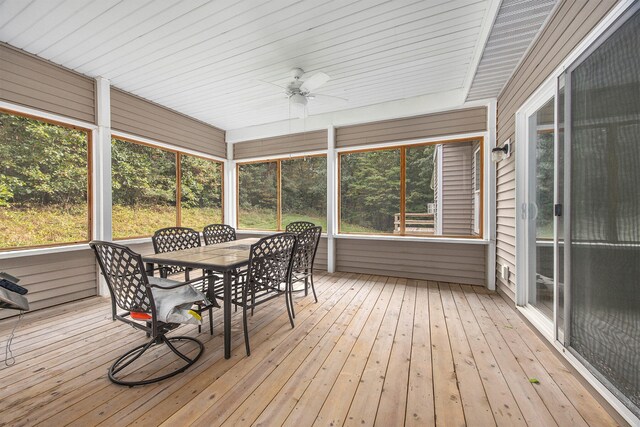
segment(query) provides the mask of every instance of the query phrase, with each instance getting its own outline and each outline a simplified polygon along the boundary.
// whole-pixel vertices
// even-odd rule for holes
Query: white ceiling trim
[[[464,100],[467,97],[471,87],[486,45],[490,35],[494,23],[498,14],[502,0],[490,0],[489,6],[482,24],[482,28],[478,39],[478,43],[475,48],[472,60],[463,84],[464,94]]]
[[[413,97],[401,100],[396,100],[368,106],[311,116],[305,119],[293,119],[236,129],[226,131],[226,142],[231,143],[310,131],[326,129],[330,126],[338,127],[390,119],[400,118],[473,107],[487,105],[490,100],[480,100],[469,102],[464,102],[463,89],[456,89],[451,91]]]

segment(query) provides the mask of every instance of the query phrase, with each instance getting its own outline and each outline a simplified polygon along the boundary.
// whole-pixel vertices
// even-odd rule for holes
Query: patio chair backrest
[[[296,221],[298,222],[293,222],[287,225],[285,230],[287,233],[291,233],[298,234],[310,228],[315,227],[315,224],[307,221]]]
[[[203,230],[203,234],[205,245],[210,245],[232,241],[236,241],[236,232],[234,228],[228,225],[224,224],[212,224],[206,226]]]
[[[312,269],[316,253],[323,227],[317,226],[305,230],[298,234],[297,239],[296,251],[294,256],[293,267],[293,271],[300,271]]]
[[[156,231],[152,238],[155,253],[163,253],[192,248],[201,246],[200,236],[199,232],[193,229],[185,227],[168,227]],[[185,267],[173,266],[162,266],[162,276],[174,274],[185,271]]]
[[[91,241],[90,246],[94,251],[104,277],[107,283],[112,299],[119,308],[127,311],[152,313],[153,302],[151,294],[148,290],[148,282],[143,262],[142,257],[125,246],[103,241]]]
[[[265,285],[273,287],[278,287],[282,284],[290,284],[292,264],[296,243],[296,235],[289,233],[280,233],[263,238],[251,246],[247,280],[250,287],[258,287],[261,285]]]

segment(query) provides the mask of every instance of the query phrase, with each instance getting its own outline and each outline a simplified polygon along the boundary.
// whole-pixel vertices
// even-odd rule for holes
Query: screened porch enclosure
[[[640,4],[637,0],[315,1],[310,0],[146,2],[34,0],[0,0],[0,274],[0,330],[0,344],[8,350],[0,372],[0,425],[8,425],[475,425],[640,426],[640,311],[637,275],[640,271],[640,144]],[[147,333],[137,335],[111,311],[117,298],[113,283],[125,277],[153,302],[153,287],[176,282],[195,299],[173,308],[193,325],[158,319],[161,304],[128,306],[124,313]],[[159,383],[123,389],[106,371],[137,346],[145,349],[124,372],[139,382],[160,378]],[[95,242],[130,256],[126,273],[107,273]],[[5,308],[16,289],[30,307],[26,312]],[[165,251],[158,242],[164,232],[173,240]],[[176,338],[176,346],[160,347],[165,335]],[[204,350],[197,357],[180,335]],[[259,309],[255,294],[269,297]]]

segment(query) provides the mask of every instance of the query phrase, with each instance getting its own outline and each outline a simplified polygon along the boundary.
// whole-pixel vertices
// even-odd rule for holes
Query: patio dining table
[[[177,266],[218,272],[223,275],[223,316],[224,338],[224,357],[229,360],[231,353],[231,291],[232,273],[235,269],[249,265],[250,246],[260,240],[257,238],[246,238],[233,241],[187,249],[164,253],[143,256],[143,260],[147,265],[147,271],[149,275],[153,275],[154,264],[169,266]],[[213,286],[208,286],[208,297],[211,301],[215,298],[213,294]]]

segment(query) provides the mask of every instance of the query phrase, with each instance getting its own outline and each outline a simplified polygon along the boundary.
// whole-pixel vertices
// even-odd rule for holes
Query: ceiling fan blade
[[[346,102],[350,101],[346,98],[336,96],[332,95],[323,94],[315,93],[314,93],[310,95],[311,98],[315,97],[326,98],[330,98],[340,100]]]
[[[307,93],[312,91],[318,88],[323,85],[331,78],[326,74],[322,72],[318,72],[313,75],[304,81],[300,87],[300,91]]]

